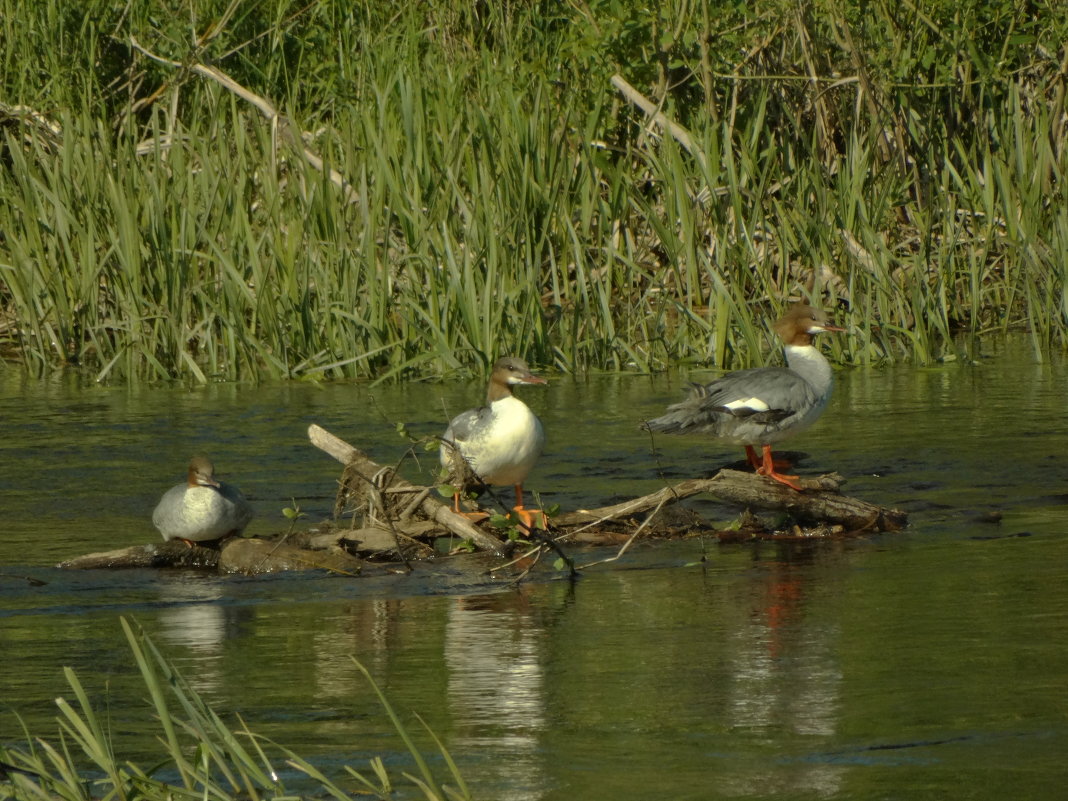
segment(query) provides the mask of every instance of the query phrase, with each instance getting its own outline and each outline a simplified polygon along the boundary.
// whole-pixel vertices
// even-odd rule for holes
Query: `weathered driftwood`
[[[323,428],[312,424],[307,432],[311,443],[345,465],[335,517],[340,520],[342,507],[363,519],[360,525],[347,528],[334,523],[271,538],[231,538],[223,541],[190,546],[178,541],[138,546],[77,557],[59,565],[68,568],[163,567],[210,569],[227,573],[262,573],[286,570],[325,570],[353,576],[366,570],[365,558],[408,566],[411,559],[424,559],[434,554],[434,540],[450,535],[492,555],[504,555],[513,545],[454,513],[432,487],[414,485]],[[837,473],[800,480],[803,493],[752,473],[724,469],[711,478],[686,480],[640,497],[606,507],[564,513],[550,519],[552,546],[590,544],[629,546],[637,537],[678,537],[695,531],[725,539],[771,538],[780,539],[844,536],[900,529],[907,523],[905,512],[881,507],[838,493],[843,480]],[[719,532],[676,502],[703,493],[747,509],[777,510],[797,523],[784,531],[769,532],[758,518],[744,514],[741,529]]]
[[[497,538],[485,533],[466,518],[457,514],[434,493],[430,492],[429,488],[414,485],[399,476],[391,469],[378,464],[361,451],[317,425],[311,424],[308,430],[308,437],[312,444],[346,466],[346,470],[356,473],[368,483],[379,487],[380,491],[407,494],[425,516],[459,538],[473,542],[479,549],[498,552],[504,544]]]
[[[821,532],[833,528],[848,534],[898,530],[907,523],[907,516],[903,511],[882,507],[839,493],[844,480],[838,473],[799,479],[804,492],[798,492],[779,483],[751,473],[724,469],[711,478],[687,480],[620,504],[591,510],[580,510],[556,516],[551,522],[555,534],[569,534],[568,529],[586,529],[614,522],[640,520],[652,511],[700,493],[710,494],[721,500],[747,508],[775,510],[788,515],[799,524],[817,526]],[[433,493],[398,478],[362,452],[318,426],[309,427],[309,440],[343,464],[356,465],[362,477],[389,474],[388,491],[416,492],[424,514],[456,535],[471,540],[481,549],[498,550],[501,543],[456,514]],[[471,530],[479,534],[478,539],[470,535]]]
[[[644,496],[608,507],[590,510],[581,510],[556,516],[552,521],[555,526],[566,528],[575,525],[627,518],[639,518],[646,512],[697,494],[706,493],[725,501],[749,508],[769,509],[784,512],[803,524],[837,525],[850,532],[899,530],[907,523],[907,515],[902,511],[880,507],[859,499],[837,494],[843,480],[838,474],[828,474],[814,478],[803,478],[798,481],[806,491],[799,493],[781,484],[750,473],[724,469],[711,478],[686,480]]]

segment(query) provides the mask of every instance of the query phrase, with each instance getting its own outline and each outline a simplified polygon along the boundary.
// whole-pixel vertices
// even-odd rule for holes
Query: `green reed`
[[[105,722],[97,718],[96,705],[72,669],[64,669],[74,699],[57,698],[59,737],[55,742],[27,733],[25,747],[0,746],[0,761],[4,762],[5,777],[0,777],[0,794],[15,801],[49,798],[75,799],[142,799],[146,801],[184,799],[231,801],[238,799],[293,799],[304,797],[287,790],[278,764],[301,773],[316,784],[315,796],[350,799],[355,789],[362,796],[387,800],[393,798],[397,782],[378,756],[370,760],[368,776],[346,765],[348,783],[329,778],[304,758],[252,732],[244,722],[229,724],[197,694],[141,630],[123,619],[122,625],[160,727],[158,740],[162,750],[159,761],[147,770],[117,754]],[[445,747],[421,720],[447,769],[448,784],[436,775],[405,725],[366,669],[354,659],[354,667],[365,676],[415,765],[416,772],[402,774],[429,801],[454,801],[471,798],[463,778]]]
[[[1068,30],[1068,10],[1052,7],[1037,17],[992,4],[908,6],[905,16],[831,3],[776,7],[757,17],[740,7],[713,19],[684,0],[644,10],[597,1],[566,9],[524,3],[463,10],[439,1],[401,9],[392,4],[206,3],[193,23],[144,6],[90,0],[83,12],[0,0],[5,47],[0,70],[5,106],[0,115],[0,356],[37,373],[72,366],[99,380],[404,378],[483,369],[504,351],[564,370],[656,370],[684,362],[731,366],[762,362],[769,348],[768,322],[791,297],[811,296],[834,310],[856,333],[833,344],[835,358],[851,363],[957,358],[965,336],[1027,329],[1040,353],[1066,344],[1064,81],[1055,52]],[[145,57],[133,41],[175,63],[212,62],[288,115],[304,142],[207,78]],[[607,80],[618,72],[689,130],[686,147],[623,99]],[[356,201],[300,157],[305,145],[345,178]]]

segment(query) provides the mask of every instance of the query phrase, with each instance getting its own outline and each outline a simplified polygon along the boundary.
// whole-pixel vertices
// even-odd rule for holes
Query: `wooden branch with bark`
[[[308,437],[312,444],[344,465],[347,469],[364,477],[385,475],[391,473],[386,491],[390,493],[406,493],[418,501],[418,507],[428,519],[440,524],[446,530],[463,540],[470,540],[480,549],[496,553],[500,551],[503,545],[502,541],[484,532],[467,519],[456,513],[425,487],[417,486],[396,475],[391,469],[378,464],[361,451],[317,425],[313,424],[308,428]]]

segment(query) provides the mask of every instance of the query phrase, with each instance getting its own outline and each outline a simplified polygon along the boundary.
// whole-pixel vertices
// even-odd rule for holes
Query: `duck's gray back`
[[[204,541],[216,539],[230,533],[239,533],[245,529],[253,517],[252,508],[237,488],[222,482],[219,488],[191,487],[185,484],[177,485],[166,492],[153,513],[153,522],[165,540],[182,539],[193,541]]]

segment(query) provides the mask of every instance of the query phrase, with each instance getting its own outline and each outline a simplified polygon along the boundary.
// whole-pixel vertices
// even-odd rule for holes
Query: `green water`
[[[284,529],[281,507],[296,502],[315,520],[331,507],[336,465],[306,444],[304,428],[316,421],[388,462],[406,451],[391,422],[404,419],[415,434],[432,433],[482,391],[471,385],[414,385],[398,388],[284,386],[130,390],[0,377],[0,656],[0,742],[22,740],[17,713],[35,735],[54,736],[55,696],[70,696],[61,667],[73,666],[98,703],[121,754],[149,765],[159,753],[149,707],[117,622],[121,614],[138,620],[214,708],[312,759],[331,776],[381,753],[392,767],[408,767],[402,746],[348,657],[357,655],[403,713],[419,712],[449,747],[479,799],[1039,799],[1062,797],[1068,776],[1068,471],[1063,464],[1068,363],[1036,364],[1024,346],[1010,344],[976,365],[843,372],[824,420],[789,445],[810,455],[801,472],[840,471],[854,494],[911,511],[909,530],[842,543],[724,546],[709,542],[639,543],[621,561],[595,568],[574,585],[544,575],[517,590],[499,585],[473,564],[422,565],[412,576],[215,578],[174,572],[65,572],[49,566],[71,555],[154,540],[150,509],[193,451],[204,450],[254,501],[254,533]],[[551,447],[529,485],[566,508],[598,504],[658,487],[663,478],[697,475],[739,455],[694,439],[658,439],[656,457],[635,424],[673,399],[684,376],[565,378],[523,394],[547,424]],[[423,453],[403,464],[414,479],[433,468]],[[698,501],[714,517],[731,511]]]

